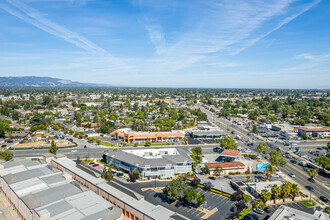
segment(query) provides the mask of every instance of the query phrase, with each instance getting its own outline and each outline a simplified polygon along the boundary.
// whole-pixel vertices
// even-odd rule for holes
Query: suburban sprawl
[[[0,89],[0,184],[1,194],[0,219],[25,219],[29,220],[64,219],[158,220],[205,219],[213,220],[224,219],[247,220],[268,219],[272,220],[291,219],[308,220],[312,219],[325,220],[330,218],[330,90],[278,90],[232,89],[100,88],[43,88],[25,89]]]

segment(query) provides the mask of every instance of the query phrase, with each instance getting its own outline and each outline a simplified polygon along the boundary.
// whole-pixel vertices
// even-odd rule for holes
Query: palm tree
[[[267,174],[270,175],[276,172],[276,171],[275,167],[271,164],[267,165]]]
[[[314,180],[314,179],[318,174],[316,170],[314,169],[309,169],[308,172],[309,175],[312,180]],[[310,202],[311,200],[311,189],[310,191]]]
[[[295,198],[295,197],[299,195],[300,189],[297,184],[292,184],[291,189],[291,195],[294,202]]]
[[[271,193],[274,199],[275,204],[276,203],[276,199],[280,196],[282,192],[280,187],[278,186],[276,185],[278,184],[274,184],[271,189]]]
[[[269,200],[270,200],[272,196],[270,192],[266,189],[264,189],[261,191],[261,195],[260,196],[264,203],[265,203]]]
[[[291,185],[293,185],[289,182],[287,181],[283,183],[281,187],[283,199],[284,203],[285,201],[286,196],[290,195],[291,191]]]
[[[216,167],[216,168],[215,172],[216,176],[220,176],[223,171],[223,168],[219,167]]]

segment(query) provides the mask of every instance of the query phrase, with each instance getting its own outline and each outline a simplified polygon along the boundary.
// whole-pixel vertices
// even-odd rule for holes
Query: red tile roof
[[[236,150],[229,150],[227,149],[223,151],[220,155],[222,156],[226,156],[237,157],[239,155],[240,151]]]
[[[224,162],[222,163],[206,163],[206,164],[210,169],[214,169],[218,167],[225,168],[223,169],[228,168],[232,168],[245,167],[245,165],[241,162]]]

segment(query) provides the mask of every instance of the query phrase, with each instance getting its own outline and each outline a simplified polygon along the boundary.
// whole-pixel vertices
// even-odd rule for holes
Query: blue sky
[[[330,88],[330,1],[320,0],[193,0],[186,1],[181,0],[1,0],[0,5],[0,76],[48,76],[84,82],[103,83],[126,86],[169,87],[238,88]]]

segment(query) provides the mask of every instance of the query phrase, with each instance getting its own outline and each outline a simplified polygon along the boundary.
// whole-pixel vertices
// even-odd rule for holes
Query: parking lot
[[[287,203],[283,205],[299,210],[312,214],[314,213],[314,209],[313,208],[309,208],[298,202],[295,202],[291,203]],[[270,214],[265,212],[265,213],[261,215],[256,213],[252,211],[250,212],[259,216],[260,218],[258,219],[267,219],[283,204],[278,204],[274,205],[268,206],[271,210]]]
[[[125,186],[141,194],[145,197],[145,200],[155,205],[160,205],[173,211],[181,214],[191,219],[201,219],[206,214],[192,207],[185,207],[181,206],[179,207],[175,207],[176,202],[169,204],[158,197],[154,197],[155,191],[151,189],[144,191],[141,190],[142,188],[159,187],[165,186],[168,182],[150,182],[146,183],[126,184]],[[209,210],[216,208],[219,210],[206,219],[214,220],[223,219],[229,218],[231,213],[230,209],[234,206],[234,202],[230,199],[208,191],[205,191],[201,189],[197,189],[198,191],[204,193],[205,197],[207,203],[202,207]]]

